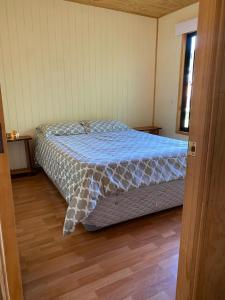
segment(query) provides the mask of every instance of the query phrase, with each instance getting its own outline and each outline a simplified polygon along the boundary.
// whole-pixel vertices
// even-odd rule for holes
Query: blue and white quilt
[[[187,142],[158,136],[140,132],[130,129],[126,129],[117,131],[85,133],[81,134],[60,136],[52,135],[48,136],[40,133],[38,133],[36,141],[36,159],[38,163],[45,171],[58,188],[68,203],[68,207],[65,219],[64,228],[64,235],[69,234],[74,230],[77,223],[84,221],[87,217],[95,208],[99,200],[111,194],[129,190],[137,188],[184,178],[186,170],[187,146]]]

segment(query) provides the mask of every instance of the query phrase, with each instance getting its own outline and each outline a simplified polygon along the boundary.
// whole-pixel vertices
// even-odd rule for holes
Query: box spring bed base
[[[184,196],[184,179],[177,180],[153,185],[120,193],[117,195],[111,195],[99,201],[95,209],[82,223],[87,231],[94,231],[108,226],[126,221],[146,215],[154,213],[182,205]]]

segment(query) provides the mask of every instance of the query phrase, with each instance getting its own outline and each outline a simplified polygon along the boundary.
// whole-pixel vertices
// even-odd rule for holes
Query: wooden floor
[[[175,209],[165,212],[141,218],[121,224],[93,233],[86,232],[82,226],[78,226],[76,232],[65,239],[62,235],[62,228],[67,204],[44,174],[40,173],[36,176],[13,179],[13,187],[15,203],[17,231],[20,251],[25,299],[34,299],[38,300],[51,299],[73,299],[82,300],[105,299],[116,300],[120,299],[133,300],[149,299],[154,300],[175,300],[175,293],[179,240],[181,221],[181,209]]]

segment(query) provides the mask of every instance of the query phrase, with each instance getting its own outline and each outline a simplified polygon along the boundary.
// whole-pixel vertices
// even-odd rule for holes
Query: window
[[[183,47],[181,65],[180,83],[179,104],[178,108],[177,127],[177,131],[180,133],[189,133],[189,125],[190,113],[192,93],[193,77],[195,55],[197,32],[192,32],[194,33],[189,33],[184,36],[183,43]]]

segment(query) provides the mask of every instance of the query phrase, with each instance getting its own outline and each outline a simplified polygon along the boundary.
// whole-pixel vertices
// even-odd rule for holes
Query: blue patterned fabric
[[[94,133],[69,136],[50,136],[38,135],[36,147],[36,160],[43,168],[59,189],[69,205],[65,219],[64,230],[64,234],[68,234],[74,230],[76,224],[84,220],[95,208],[99,199],[115,193],[141,187],[184,178],[186,168],[187,142],[143,133],[133,130],[121,130],[123,131]]]
[[[117,131],[128,130],[129,128],[127,125],[119,121],[115,120],[107,121],[109,120],[99,120],[95,121],[83,121],[79,122],[84,126],[86,132],[88,133],[92,133],[96,132],[96,133],[112,131]]]
[[[37,127],[36,130],[46,136],[55,135],[61,136],[68,135],[72,135],[83,134],[85,133],[85,129],[84,128],[80,123],[76,122],[66,122],[62,123],[57,123],[43,124]]]

